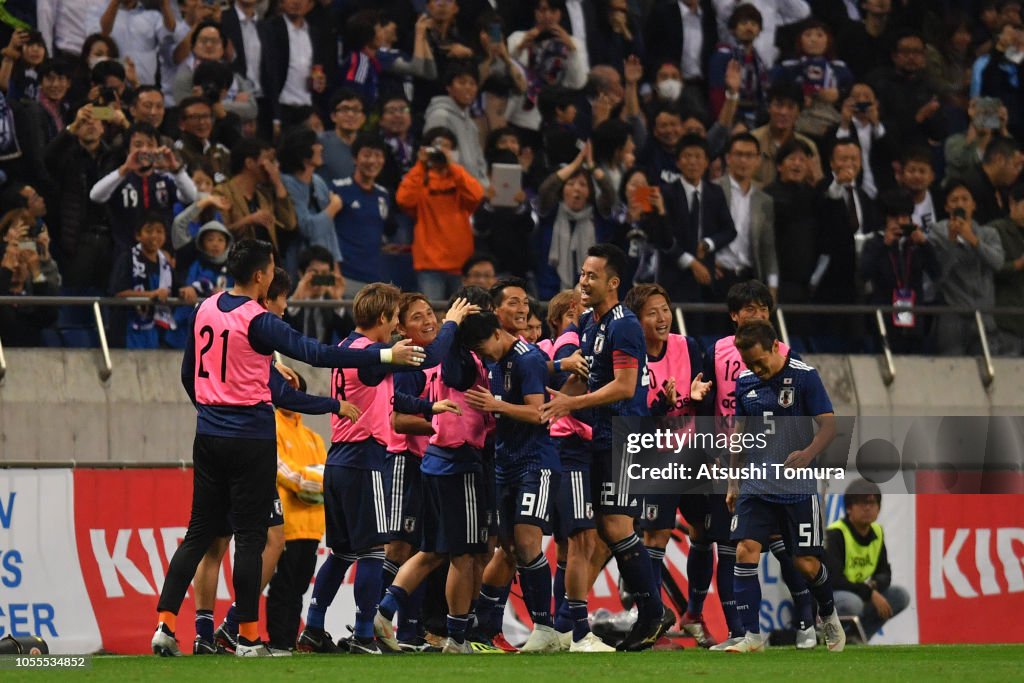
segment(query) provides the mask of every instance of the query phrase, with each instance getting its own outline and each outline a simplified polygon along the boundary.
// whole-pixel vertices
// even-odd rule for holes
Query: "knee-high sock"
[[[734,591],[736,555],[735,546],[717,544],[718,564],[716,575],[716,583],[725,619],[729,632],[729,637],[741,637],[745,634],[742,621],[739,617]]]
[[[615,558],[621,575],[630,591],[636,598],[638,610],[638,620],[657,619],[662,616],[664,608],[652,572],[651,560],[641,540],[634,533],[609,547]]]
[[[565,579],[566,563],[563,561],[557,561],[552,586],[552,593],[554,602],[552,614],[558,616],[562,604],[565,599]]]
[[[408,598],[407,603],[398,610],[397,639],[401,641],[409,641],[419,636],[419,626],[425,587],[421,583]]]
[[[662,575],[665,553],[665,549],[653,546],[645,546],[647,552],[651,561],[651,568],[652,574],[656,588],[656,594],[661,598],[662,582]]]
[[[833,589],[831,579],[825,563],[821,563],[818,572],[812,581],[809,582],[809,589],[818,604],[818,613],[822,618],[826,618],[831,615],[835,608]]]
[[[704,602],[713,576],[714,560],[710,544],[691,542],[687,563],[687,569],[689,585],[687,611],[692,618],[701,618]]]
[[[333,601],[344,579],[345,574],[350,566],[356,561],[357,557],[353,554],[338,555],[332,552],[321,567],[316,576],[310,606],[307,612],[306,625],[310,628],[323,629],[326,611]]]
[[[355,619],[355,635],[360,638],[372,638],[374,634],[373,623],[381,593],[380,585],[384,560],[384,552],[382,548],[361,553],[358,558],[356,578],[354,588],[354,595],[357,608]]]
[[[783,580],[790,592],[794,602],[795,621],[794,628],[807,628],[814,625],[812,597],[807,582],[802,574],[795,568],[792,557],[781,538],[771,542],[770,547],[772,553],[779,562]]]
[[[734,572],[734,592],[738,612],[746,632],[760,634],[759,623],[759,610],[761,599],[761,589],[758,574],[758,565],[754,563],[744,563],[736,562]]]
[[[588,609],[588,605],[587,601],[578,601],[566,598],[566,604],[571,616],[573,641],[577,642],[586,636],[590,631]]]
[[[504,613],[500,608],[503,602],[504,587],[483,584],[477,600],[476,609],[477,621],[480,629],[487,637],[492,638],[501,630],[501,621]]]
[[[195,618],[196,633],[207,641],[212,642],[214,635],[214,623],[213,610],[197,610]]]
[[[542,552],[528,564],[519,566],[518,568],[524,601],[535,625],[552,626],[551,607],[552,581],[550,567],[546,557]]]
[[[381,585],[381,594],[380,599],[382,600],[387,589],[393,582],[400,568],[401,564],[385,558],[382,568]]]
[[[391,620],[397,612],[407,609],[410,599],[409,594],[402,588],[398,586],[392,585],[385,592],[385,594],[378,607],[379,611],[386,619]]]

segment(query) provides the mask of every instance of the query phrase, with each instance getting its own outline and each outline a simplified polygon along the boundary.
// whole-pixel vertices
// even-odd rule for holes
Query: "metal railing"
[[[880,374],[887,387],[895,380],[895,365],[884,315],[896,312],[907,312],[905,307],[870,305],[831,305],[788,304],[777,308],[775,312],[779,336],[784,343],[792,345],[786,316],[851,316],[862,315],[874,318],[882,351]],[[133,307],[154,305],[153,299],[141,297],[80,297],[0,296],[0,307],[7,305],[58,306],[91,306],[101,353],[100,380],[106,383],[112,375],[113,365],[101,307]],[[1024,316],[1024,308],[1004,307],[975,308],[958,306],[921,306],[911,309],[915,315],[931,316],[948,315],[973,316],[981,347],[981,378],[985,388],[990,387],[996,377],[988,337],[983,317],[989,315]],[[725,304],[679,303],[673,305],[675,321],[682,335],[687,333],[684,313],[728,313]],[[289,300],[289,307],[312,308],[333,308],[352,305],[352,299],[335,300]],[[0,384],[4,381],[8,365],[0,342]],[[159,304],[174,307],[191,305],[180,299],[170,298]],[[432,301],[432,306],[438,310],[446,310],[448,302]]]

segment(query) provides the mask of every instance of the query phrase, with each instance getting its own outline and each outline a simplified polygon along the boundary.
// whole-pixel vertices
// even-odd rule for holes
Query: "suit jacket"
[[[648,73],[655,73],[659,65],[668,62],[678,65],[682,62],[684,40],[681,15],[677,0],[660,0],[651,11],[643,34],[647,52],[647,65]],[[701,54],[701,64],[706,78],[711,55],[716,45],[718,33],[715,10],[711,0],[700,0],[700,6],[704,39]]]
[[[692,223],[685,190],[680,180],[668,185],[661,185],[661,191],[672,226],[673,243],[669,249],[660,250],[657,281],[666,288],[674,301],[694,300],[699,294],[699,289],[690,269],[679,266],[679,258],[686,253],[696,256],[698,238],[710,240],[716,250],[724,248],[735,238],[736,232],[727,201],[721,187],[707,181],[702,181],[699,189],[701,206],[701,227]],[[714,251],[705,257],[704,262],[709,269],[713,269]]]
[[[222,30],[230,42],[234,49],[234,59],[230,64],[233,71],[243,77],[247,77],[247,63],[246,56],[241,28],[236,9],[233,5],[222,12],[221,25]]]
[[[280,109],[279,98],[287,77],[290,53],[288,31],[285,23],[288,19],[280,15],[259,24],[262,47],[261,84],[265,96],[270,104],[275,121],[280,119]],[[320,22],[312,21],[312,14],[306,19],[309,30],[313,53],[313,64],[324,68],[328,84],[337,83],[337,46],[330,26]],[[321,97],[314,94],[314,102],[330,96],[326,91]]]
[[[771,195],[752,185],[750,203],[750,238],[753,264],[757,279],[767,283],[770,275],[778,275],[779,271],[775,240],[774,215],[774,202]],[[727,174],[713,182],[723,189],[727,206],[731,206],[731,185],[730,178]]]
[[[598,20],[595,0],[582,0],[581,5],[583,11],[586,34],[586,48],[591,66],[600,62],[595,61],[596,56],[603,54],[604,50],[603,42],[604,40],[601,25]],[[568,9],[561,13],[560,25],[569,33],[579,40],[579,37],[573,34]],[[611,64],[617,69],[621,69],[621,64]]]
[[[819,219],[821,252],[829,257],[829,264],[818,286],[814,300],[823,303],[854,303],[858,300],[857,281],[857,263],[858,241],[862,241],[881,228],[881,218],[876,205],[858,186],[855,191],[861,207],[861,230],[851,223],[844,198],[831,198],[828,192],[833,180],[827,179],[818,185],[815,213]]]

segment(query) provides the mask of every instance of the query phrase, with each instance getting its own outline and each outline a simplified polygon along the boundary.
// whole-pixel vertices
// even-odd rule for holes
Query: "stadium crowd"
[[[229,285],[222,261],[231,242],[251,236],[270,240],[296,284],[295,298],[352,298],[366,282],[385,281],[444,300],[483,257],[497,274],[527,278],[530,295],[545,301],[573,282],[588,246],[605,240],[623,247],[632,261],[623,285],[659,281],[677,302],[722,302],[730,285],[754,276],[769,284],[778,303],[897,305],[908,310],[884,316],[895,351],[962,355],[980,349],[973,316],[914,314],[914,305],[1015,306],[1024,303],[1024,188],[1019,187],[1024,110],[1019,84],[1024,32],[1018,0],[539,0],[386,0],[10,0],[0,67],[1,294],[144,296],[154,305],[108,311],[109,336],[117,346],[182,348],[185,313],[163,305],[170,296],[193,302]],[[81,309],[0,305],[0,339],[7,345],[79,346],[94,343]],[[791,319],[791,332],[810,351],[856,351],[877,349],[874,328],[857,316]],[[288,321],[326,341],[351,329],[351,310],[290,313]],[[1024,347],[1024,317],[985,316],[990,343],[999,354],[1019,355]],[[717,332],[693,315],[689,330],[703,335]]]

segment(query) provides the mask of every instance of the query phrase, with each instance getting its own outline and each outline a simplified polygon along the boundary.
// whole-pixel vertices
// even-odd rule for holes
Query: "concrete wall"
[[[98,350],[7,349],[7,374],[0,388],[0,461],[127,461],[160,462],[190,460],[196,415],[180,384],[180,353],[165,351],[112,351],[113,374],[107,383],[99,379],[101,356]],[[983,386],[979,362],[972,358],[896,357],[895,380],[889,387],[884,385],[878,356],[810,356],[804,359],[819,369],[839,415],[1024,415],[1024,360],[995,359],[995,379],[988,389]],[[327,395],[330,371],[289,362],[306,377],[310,393]],[[306,423],[330,441],[328,416],[305,417]]]

